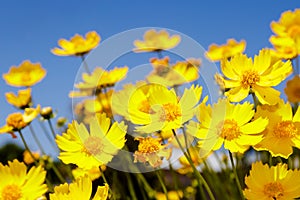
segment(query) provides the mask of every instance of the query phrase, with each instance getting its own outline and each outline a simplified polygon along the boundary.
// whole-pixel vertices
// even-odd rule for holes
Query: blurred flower
[[[294,12],[290,10],[286,11],[282,13],[280,18],[278,22],[272,21],[271,26],[271,28],[275,35],[274,35],[270,37],[270,41],[274,46],[275,50],[278,51],[279,55],[286,59],[291,59],[295,57],[300,54],[300,9],[295,9]]]
[[[288,81],[287,82],[286,86],[284,90],[285,93],[289,102],[294,103],[300,102],[300,77],[298,76],[294,76],[294,78]]]
[[[35,160],[33,159],[29,151],[25,150],[23,153],[23,160],[27,165],[31,165],[30,164],[34,163]],[[38,152],[32,152],[33,157],[37,160],[39,159],[40,155],[40,153]]]
[[[241,54],[233,57],[230,61],[225,61],[221,64],[221,68],[222,72],[227,79],[224,79],[224,87],[230,89],[228,92],[224,92],[231,102],[240,102],[248,96],[249,92],[253,92],[262,104],[270,104],[275,105],[280,99],[280,92],[272,88],[272,86],[276,86],[282,82],[286,77],[292,73],[292,66],[290,61],[284,62],[280,60],[275,60],[272,58],[270,50],[264,49],[259,52],[259,55],[254,57],[254,62],[252,62],[252,59],[246,56]]]
[[[158,51],[167,50],[173,48],[178,45],[181,39],[179,35],[176,35],[170,36],[168,32],[165,30],[158,31],[158,32],[153,29],[150,30],[146,31],[144,35],[144,41],[136,40],[134,42],[135,47],[137,47],[133,50],[136,52],[147,52]]]
[[[69,41],[65,39],[61,39],[58,41],[58,45],[62,48],[55,48],[51,50],[52,53],[59,56],[82,56],[86,54],[92,50],[92,49],[96,48],[99,43],[101,39],[99,35],[94,31],[93,31],[86,33],[85,38],[84,39],[81,35],[75,34]]]
[[[111,126],[111,120],[107,118],[105,114],[101,114],[96,117],[91,118],[90,123],[90,134],[84,124],[78,124],[75,120],[71,125],[70,123],[67,132],[61,136],[57,134],[56,141],[57,145],[63,152],[60,153],[59,157],[64,163],[68,164],[72,163],[76,165],[81,168],[88,169],[105,164],[111,161],[114,156],[124,146],[125,142],[125,137],[127,126],[123,123],[114,122]]]
[[[172,190],[173,191],[168,191],[167,195],[169,200],[181,200],[183,197],[183,192],[180,190],[176,191]],[[164,193],[158,192],[156,194],[156,200],[166,200],[166,195]]]
[[[37,108],[26,108],[23,114],[19,112],[10,114],[6,119],[6,125],[0,127],[0,134],[7,133],[11,134],[14,139],[17,136],[13,133],[16,131],[18,131],[24,128],[28,125],[39,115],[40,109],[40,105],[38,105]]]
[[[55,117],[53,115],[53,111],[51,107],[43,107],[40,112],[41,116],[45,119],[47,119],[45,120]]]
[[[31,103],[31,88],[26,88],[28,89],[20,90],[19,90],[17,95],[11,92],[5,93],[6,99],[8,103],[20,109],[24,109],[30,107]]]
[[[3,78],[6,82],[9,85],[17,87],[30,87],[41,81],[44,78],[46,74],[46,70],[42,67],[40,63],[32,63],[28,60],[24,60],[18,67],[14,66],[11,67],[8,73],[4,74],[3,73]]]
[[[23,163],[16,160],[8,161],[8,165],[3,166],[0,162],[0,175],[1,179],[0,184],[0,195],[1,199],[5,200],[26,199],[36,199],[44,195],[47,191],[47,187],[44,183],[46,175],[46,171],[40,166],[36,167],[32,167],[27,173],[27,166]]]
[[[92,181],[99,178],[101,175],[101,173],[99,167],[93,167],[90,169],[77,168],[72,170],[72,174],[74,177],[76,179],[83,176],[88,175],[88,176]],[[105,165],[101,165],[103,166],[99,166],[101,167],[101,171],[105,171],[106,167]]]
[[[54,193],[50,193],[50,200],[73,200],[77,199],[86,200],[106,200],[108,196],[108,190],[109,186],[105,183],[104,186],[98,186],[95,194],[93,198],[91,197],[92,193],[92,183],[91,179],[87,176],[84,176],[77,179],[73,182],[69,184],[65,183],[55,187],[54,189]]]
[[[68,121],[67,118],[63,117],[60,117],[58,118],[56,123],[57,127],[60,127],[58,128],[65,126],[66,122]]]
[[[230,103],[225,99],[220,99],[213,107],[202,104],[199,107],[199,111],[196,116],[200,123],[190,122],[187,127],[187,133],[195,136],[200,139],[200,157],[207,155],[212,150],[219,150],[224,142],[224,148],[232,152],[244,153],[251,145],[255,145],[262,140],[262,134],[260,134],[266,127],[268,123],[268,119],[261,118],[251,121],[254,114],[253,105],[247,102],[235,105]]]
[[[166,149],[166,145],[162,145],[162,140],[159,138],[148,137],[144,138],[134,138],[139,141],[138,150],[134,152],[134,162],[138,162],[149,163],[153,168],[159,167],[162,163],[162,159],[165,158],[168,160],[171,155],[171,149]]]
[[[241,40],[240,43],[233,39],[228,39],[226,44],[221,45],[213,44],[210,45],[207,52],[205,53],[206,57],[212,61],[219,61],[225,59],[231,58],[233,56],[238,54],[243,53],[246,47],[246,42],[245,40]]]
[[[282,199],[294,199],[300,197],[300,170],[288,170],[287,164],[278,164],[274,166],[269,167],[267,164],[263,165],[262,162],[256,162],[252,164],[252,168],[249,175],[245,177],[245,183],[247,187],[244,191],[244,194],[247,199],[251,200],[264,199],[268,200],[277,199],[277,200]]]

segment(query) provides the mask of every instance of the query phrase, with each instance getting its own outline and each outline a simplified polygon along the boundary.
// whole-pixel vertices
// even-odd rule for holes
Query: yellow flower
[[[65,183],[55,187],[54,189],[54,193],[50,194],[50,200],[76,200],[74,199],[88,200],[92,199],[93,200],[106,200],[108,196],[108,190],[109,186],[106,184],[103,186],[98,186],[97,189],[96,193],[93,198],[91,198],[92,192],[92,182],[90,178],[86,175],[77,179],[73,182],[69,184]]]
[[[20,90],[19,90],[17,95],[11,92],[5,93],[6,99],[8,103],[18,108],[23,109],[30,107],[31,103],[31,88],[26,88],[28,89]]]
[[[199,146],[201,147],[200,152],[201,156],[205,156],[212,150],[219,150],[224,143],[224,148],[232,152],[244,153],[249,147],[256,144],[262,140],[262,134],[260,134],[266,127],[268,123],[268,119],[259,118],[250,122],[254,114],[253,105],[247,102],[240,104],[230,104],[226,99],[222,99],[212,106],[203,104],[199,105],[199,111],[196,116],[200,123],[190,122],[187,127],[187,133],[195,136],[200,139]]]
[[[52,53],[59,56],[82,56],[86,54],[92,50],[92,49],[96,48],[99,43],[101,39],[99,35],[94,31],[93,31],[86,33],[85,38],[84,39],[81,35],[75,34],[69,41],[65,39],[61,39],[58,41],[58,45],[62,48],[55,48],[51,50]]]
[[[287,96],[288,101],[292,103],[295,103],[300,102],[300,77],[298,76],[294,76],[294,78],[288,81],[287,80],[286,89],[285,87],[284,91]]]
[[[179,200],[183,198],[183,192],[180,190],[176,191],[168,191],[167,195],[169,200]],[[166,200],[166,195],[164,193],[158,192],[156,194],[156,200]]]
[[[270,200],[283,200],[294,199],[300,197],[300,170],[288,170],[287,164],[278,164],[275,166],[269,167],[267,164],[263,165],[262,162],[256,162],[252,164],[252,168],[249,175],[245,177],[245,183],[247,187],[244,191],[244,196],[249,200],[255,200],[259,199]]]
[[[135,47],[137,47],[133,50],[136,52],[147,52],[158,51],[167,50],[173,48],[178,45],[181,39],[179,35],[177,35],[169,36],[169,33],[165,30],[158,31],[158,32],[153,29],[146,31],[144,35],[144,41],[136,40],[134,42]]]
[[[220,45],[214,44],[210,45],[207,52],[206,53],[206,57],[212,61],[218,61],[229,58],[240,53],[243,53],[246,47],[246,42],[245,40],[241,40],[240,43],[233,39],[228,39],[226,44]]]
[[[290,10],[286,11],[282,13],[280,18],[278,22],[273,21],[271,24],[271,28],[275,35],[270,37],[270,41],[274,46],[277,51],[282,54],[282,58],[289,59],[291,59],[295,57],[300,54],[300,9],[295,9],[294,12]],[[287,52],[283,55],[282,52]]]
[[[156,131],[166,131],[182,127],[182,124],[186,122],[192,118],[194,114],[195,108],[199,101],[201,97],[202,87],[193,85],[188,89],[185,88],[185,90],[181,98],[177,96],[174,89],[170,90],[163,86],[159,85],[155,85],[149,88],[148,96],[143,98],[142,87],[135,91],[132,95],[129,102],[129,109],[128,107],[131,122],[138,125],[143,125],[135,128],[139,132],[148,133],[152,133]]]
[[[1,179],[0,184],[0,198],[4,200],[30,199],[36,199],[44,195],[47,191],[47,187],[44,183],[46,175],[46,171],[40,166],[36,167],[32,167],[27,173],[27,168],[25,164],[20,162],[16,160],[8,161],[8,165],[3,166],[0,162],[0,175]]]
[[[166,145],[162,145],[162,140],[159,138],[147,137],[145,138],[137,138],[135,139],[139,141],[138,150],[134,152],[134,162],[138,162],[149,163],[153,168],[159,167],[162,163],[162,159],[164,158],[169,159],[171,155],[171,149],[166,149]]]
[[[40,156],[40,153],[38,152],[32,152],[32,154],[35,159],[34,161],[33,159],[30,153],[28,152],[30,151],[25,150],[23,153],[23,161],[28,165],[34,163],[35,160],[38,160]]]
[[[24,128],[28,125],[39,115],[40,109],[40,105],[38,105],[37,108],[26,108],[23,114],[19,112],[10,114],[6,119],[6,125],[0,127],[0,134],[7,133],[11,134],[14,139],[17,136],[13,133],[16,131],[18,131]]]
[[[9,85],[17,87],[30,87],[41,81],[45,76],[46,74],[46,70],[42,68],[41,64],[39,63],[32,63],[28,60],[24,60],[18,67],[14,66],[11,67],[8,73],[4,74],[3,73],[3,78],[6,82]]]
[[[61,136],[57,134],[56,141],[57,145],[63,152],[60,153],[59,157],[63,162],[67,164],[71,163],[76,164],[79,168],[89,169],[95,166],[99,166],[107,163],[111,161],[114,156],[123,147],[125,143],[125,137],[127,126],[124,125],[124,122],[121,123],[115,122],[112,125],[109,118],[107,118],[105,114],[101,114],[94,117],[92,117],[90,121],[90,134],[84,124],[78,124],[75,120],[71,125],[70,123],[67,132]]]
[[[261,108],[261,106],[257,106],[257,113],[255,118],[260,117],[266,117],[269,119],[269,123],[264,132],[264,137],[262,141],[258,143],[255,147],[256,150],[266,150],[270,152],[272,156],[280,156],[287,159],[293,152],[292,147],[300,148],[300,106],[293,117],[292,109],[289,103],[284,104],[282,100],[276,107],[267,108]],[[269,107],[267,104],[263,107]]]
[[[240,102],[248,96],[249,92],[253,92],[262,104],[270,104],[275,105],[280,99],[280,92],[272,88],[272,86],[276,86],[286,78],[292,71],[292,66],[290,61],[284,62],[280,60],[275,60],[271,55],[270,50],[264,49],[259,52],[259,55],[254,57],[254,62],[252,62],[252,59],[246,56],[241,54],[233,57],[230,61],[224,61],[221,65],[221,69],[226,78],[224,78],[224,87],[231,90],[224,92],[231,102]]]
[[[101,175],[101,173],[99,167],[93,167],[90,169],[77,168],[72,170],[72,174],[74,177],[76,179],[83,176],[87,175],[92,181],[99,178]],[[106,166],[105,165],[101,165],[103,166],[99,166],[101,167],[101,171],[105,171],[106,170]]]

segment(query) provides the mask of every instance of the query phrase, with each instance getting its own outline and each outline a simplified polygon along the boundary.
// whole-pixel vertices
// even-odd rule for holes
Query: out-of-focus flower
[[[65,183],[55,187],[54,189],[54,193],[50,193],[50,200],[67,200],[72,199],[74,200],[79,198],[82,200],[91,200],[89,199],[96,200],[107,200],[109,187],[106,183],[104,186],[98,186],[95,194],[93,198],[91,197],[92,193],[92,182],[90,178],[86,175],[77,179],[73,182],[69,184]]]
[[[269,109],[262,110],[261,106],[257,106],[257,113],[255,114],[255,118],[260,117],[265,117],[269,119],[269,123],[264,132],[264,137],[262,141],[255,145],[255,150],[266,150],[270,152],[272,156],[280,156],[287,159],[293,152],[292,147],[300,148],[300,106],[293,117],[292,106],[288,103],[284,104],[281,100],[277,107],[273,107]],[[269,107],[268,105],[264,105],[264,107]]]
[[[10,85],[16,87],[30,87],[41,81],[45,76],[46,74],[46,70],[42,67],[40,63],[32,63],[28,60],[24,60],[18,67],[14,66],[11,67],[8,73],[4,74],[3,73],[3,78],[9,86]]]
[[[23,109],[30,107],[31,103],[31,88],[26,88],[28,89],[20,90],[19,90],[17,95],[11,92],[5,93],[5,96],[8,103],[18,108]]]
[[[284,91],[287,96],[288,101],[292,103],[295,103],[300,102],[300,78],[299,76],[295,76],[294,78],[288,81],[287,82],[286,86],[284,90]]]
[[[167,195],[169,200],[179,200],[183,198],[183,192],[181,190],[175,191],[171,190],[173,191],[168,191]],[[158,192],[156,194],[156,200],[166,200],[166,195],[164,193]]]
[[[16,160],[8,161],[8,165],[3,166],[0,162],[0,175],[1,179],[0,184],[0,195],[1,199],[5,200],[26,199],[37,199],[43,195],[47,192],[47,186],[44,182],[46,177],[46,171],[40,166],[36,167],[32,167],[27,173],[27,166],[23,163]]]
[[[58,128],[65,126],[66,122],[68,121],[67,118],[63,117],[60,117],[58,118],[56,123],[57,127],[60,127]]]
[[[0,127],[0,134],[7,133],[11,134],[14,139],[17,136],[13,133],[16,131],[18,131],[24,128],[28,125],[39,115],[40,111],[40,105],[38,105],[37,108],[26,108],[23,114],[19,112],[10,114],[6,119],[6,123],[4,126]]]
[[[256,162],[252,164],[252,168],[249,175],[245,177],[245,183],[247,187],[244,191],[244,196],[245,194],[246,199],[252,200],[263,199],[283,199],[294,199],[300,197],[300,170],[288,170],[287,164],[278,164],[274,166],[269,167],[267,164],[263,165],[262,162]]]
[[[162,145],[162,140],[159,138],[147,137],[145,138],[137,138],[135,139],[139,141],[138,150],[134,152],[134,162],[138,162],[149,163],[153,168],[159,167],[162,163],[162,159],[164,159],[164,158],[168,160],[171,155],[171,150],[170,148],[166,148],[166,145]]]
[[[205,54],[207,58],[214,62],[219,61],[225,59],[231,58],[231,57],[240,53],[243,53],[246,47],[246,42],[245,40],[241,40],[240,43],[233,39],[228,39],[226,44],[221,45],[213,44],[210,45],[207,52]]]
[[[271,24],[271,28],[275,35],[274,35],[270,37],[270,41],[274,46],[275,49],[278,53],[280,55],[285,59],[290,59],[294,58],[298,55],[300,55],[300,9],[296,9],[293,11],[289,10],[282,13],[280,18],[278,22],[273,21]]]
[[[86,33],[85,38],[78,34],[75,34],[69,41],[65,39],[60,39],[58,42],[58,46],[59,44],[60,48],[55,48],[51,50],[52,53],[58,56],[82,56],[86,54],[96,47],[97,47],[101,39],[99,35],[95,31],[91,31],[91,32]]]
[[[147,52],[158,51],[167,50],[176,47],[179,43],[181,39],[179,35],[174,35],[170,36],[168,32],[165,30],[158,31],[158,32],[153,29],[150,30],[146,31],[144,35],[144,41],[136,40],[134,42],[135,47],[137,47],[133,50],[136,52]]]
[[[32,154],[35,159],[35,160],[33,159],[29,151],[25,150],[23,153],[23,161],[28,165],[34,163],[34,161],[39,159],[40,157],[40,153],[38,152],[32,152]]]
[[[232,57],[230,61],[227,60],[221,63],[221,70],[225,77],[224,80],[224,85],[226,89],[230,89],[229,91],[225,92],[225,94],[231,102],[240,102],[248,96],[249,92],[253,92],[262,104],[269,104],[273,105],[277,103],[280,99],[280,92],[271,87],[276,86],[282,82],[286,77],[292,73],[292,66],[290,61],[284,62],[280,60],[276,60],[272,58],[270,50],[264,49],[259,52],[259,55],[255,56],[253,61],[245,55],[240,54],[236,56]]]
[[[86,169],[90,169],[93,167],[102,165],[107,163],[111,161],[114,156],[124,146],[125,142],[125,136],[127,127],[123,122],[121,123],[115,122],[111,125],[111,120],[107,118],[105,114],[99,114],[99,115],[92,117],[90,121],[90,134],[84,124],[78,124],[75,120],[71,125],[70,123],[67,132],[62,135],[63,136],[57,135],[56,140],[57,145],[62,151],[59,156],[59,157],[64,163],[68,164],[72,163],[77,165],[78,167]]]
[[[195,136],[200,139],[200,157],[207,155],[212,150],[219,150],[224,143],[224,148],[234,152],[244,153],[249,147],[258,143],[262,140],[263,135],[259,133],[263,132],[268,124],[268,120],[263,118],[259,118],[255,120],[251,121],[254,115],[253,105],[247,102],[235,105],[230,103],[226,99],[222,99],[212,106],[203,104],[199,105],[199,111],[196,116],[200,123],[190,122],[187,127],[187,133]]]
[[[100,170],[99,167],[93,167],[90,169],[77,168],[72,170],[72,174],[74,177],[76,179],[83,176],[88,175],[88,176],[92,181],[99,178],[101,176],[101,172],[102,171],[105,171],[106,170],[106,166],[102,164],[100,172]]]
[[[46,120],[54,117],[52,108],[48,106],[49,107],[43,107],[40,112],[40,114],[45,120],[46,118]]]

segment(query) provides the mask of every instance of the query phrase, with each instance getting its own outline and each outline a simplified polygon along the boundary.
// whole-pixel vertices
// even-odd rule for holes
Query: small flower
[[[47,120],[54,117],[52,108],[48,106],[49,107],[45,107],[41,109],[40,113],[43,118],[43,119]]]
[[[162,145],[162,140],[159,138],[147,137],[145,138],[137,138],[135,139],[139,141],[138,150],[134,152],[134,162],[138,162],[149,163],[153,168],[159,167],[162,163],[162,159],[164,158],[169,159],[171,155],[171,149],[166,149],[166,145]]]
[[[19,90],[17,95],[11,92],[5,93],[5,96],[8,103],[20,109],[24,109],[30,107],[31,103],[31,88],[26,88],[28,89],[20,90]]]
[[[153,29],[146,31],[144,35],[144,41],[136,40],[134,42],[135,47],[137,47],[133,50],[136,52],[149,52],[167,50],[173,48],[178,45],[181,39],[179,35],[177,35],[169,36],[169,33],[165,30],[158,31],[158,32]]]
[[[270,41],[273,45],[274,49],[272,50],[275,56],[282,59],[292,59],[296,58],[300,51],[300,50],[298,50],[294,40],[292,38],[288,37],[272,37],[271,36]]]
[[[55,187],[54,189],[54,193],[50,193],[50,200],[65,200],[69,199],[72,200],[80,198],[82,200],[91,200],[89,199],[96,200],[106,200],[108,196],[108,190],[109,186],[105,183],[104,186],[98,186],[95,194],[93,198],[91,197],[92,193],[92,182],[90,178],[86,175],[77,179],[73,182],[69,184],[65,183]]]
[[[245,197],[250,200],[265,199],[271,199],[269,200],[276,199],[278,200],[283,199],[294,199],[300,197],[300,170],[288,170],[287,164],[278,164],[275,166],[269,167],[267,164],[263,165],[262,162],[256,162],[252,164],[252,168],[249,175],[245,177],[245,183],[247,187],[244,191]]]
[[[285,87],[284,91],[287,96],[288,101],[292,103],[295,103],[300,102],[300,77],[298,76],[294,76],[294,78],[288,81],[287,80],[286,89]]]
[[[32,164],[33,162],[34,164],[34,160],[31,155],[29,151],[25,150],[23,153],[23,161],[28,165]],[[36,161],[37,160],[40,158],[40,153],[38,152],[32,152],[32,154]]]
[[[82,56],[88,53],[93,49],[96,48],[99,43],[101,39],[99,35],[95,31],[87,32],[84,39],[81,35],[75,34],[69,41],[65,39],[60,39],[57,44],[62,48],[55,48],[51,50],[52,53],[58,56]]]
[[[42,68],[41,64],[39,63],[32,63],[28,60],[24,60],[18,67],[14,66],[11,67],[8,73],[4,74],[3,73],[3,78],[9,86],[10,85],[16,87],[30,87],[41,81],[45,76],[46,74],[46,70]]]
[[[40,166],[36,167],[32,167],[27,173],[27,166],[23,163],[16,160],[8,161],[8,165],[2,165],[0,162],[0,175],[1,179],[0,184],[0,195],[1,199],[6,200],[29,199],[37,199],[43,195],[47,192],[47,187],[44,183],[46,175],[46,171]]]
[[[90,169],[77,168],[72,170],[72,174],[74,177],[76,179],[83,176],[87,175],[92,181],[97,179],[101,176],[101,172],[102,170],[103,171],[107,170],[105,165],[101,165],[101,170],[100,172],[100,170],[99,167],[93,167]]]
[[[102,165],[106,164],[112,160],[112,159],[125,144],[125,137],[127,126],[122,123],[115,122],[111,125],[111,120],[107,118],[105,114],[101,114],[91,118],[90,123],[90,134],[84,124],[78,124],[75,120],[71,125],[70,123],[67,132],[61,136],[57,134],[56,141],[57,145],[63,152],[60,153],[59,157],[64,163],[68,164],[72,163],[77,165],[78,167],[86,169],[90,169],[93,167]]]
[[[63,117],[59,117],[57,120],[56,125],[58,128],[63,127],[64,127],[67,121],[68,121],[67,118]]]
[[[238,54],[243,53],[246,47],[246,42],[245,40],[241,40],[240,43],[233,39],[228,39],[226,44],[220,45],[214,44],[210,45],[207,52],[206,53],[206,57],[212,61],[216,62],[221,60],[230,58]]]
[[[168,191],[167,195],[169,200],[179,200],[183,198],[183,192],[180,190],[176,191],[172,190],[173,191]],[[164,193],[158,192],[156,194],[156,200],[166,200],[166,195]]]

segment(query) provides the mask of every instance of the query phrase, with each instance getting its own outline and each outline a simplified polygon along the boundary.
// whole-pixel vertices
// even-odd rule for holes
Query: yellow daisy
[[[16,160],[8,161],[8,165],[2,165],[0,162],[0,175],[1,179],[0,184],[0,199],[7,200],[30,199],[37,199],[43,195],[47,192],[47,187],[44,183],[46,175],[46,171],[40,166],[36,167],[32,167],[27,173],[27,166],[23,163]]]
[[[300,51],[297,46],[295,40],[289,37],[271,37],[270,40],[274,48],[273,53],[274,51],[275,56],[276,56],[282,59],[291,59],[296,58]],[[299,43],[300,43],[300,42],[296,42]]]
[[[144,41],[136,40],[134,42],[135,47],[137,47],[133,50],[136,52],[147,52],[158,51],[167,50],[176,47],[179,43],[181,39],[179,35],[176,35],[170,36],[168,32],[165,30],[158,31],[158,32],[153,29],[150,30],[146,31],[144,35]]]
[[[95,31],[91,31],[91,32],[86,33],[85,38],[80,35],[76,34],[69,41],[65,39],[61,39],[58,41],[58,45],[62,48],[55,48],[51,50],[52,53],[59,56],[82,56],[86,54],[92,50],[93,49],[97,47],[101,39],[99,35]]]
[[[18,108],[23,109],[30,107],[31,103],[31,88],[26,88],[28,89],[20,90],[19,90],[17,95],[11,92],[5,93],[5,96],[8,103]]]
[[[60,153],[59,157],[63,162],[67,164],[71,163],[76,164],[79,168],[89,169],[95,166],[99,166],[107,163],[111,161],[114,156],[124,146],[125,142],[125,137],[127,126],[122,123],[115,122],[111,125],[111,120],[107,118],[105,114],[101,114],[94,117],[92,117],[90,121],[90,134],[84,124],[79,124],[75,121],[69,125],[67,132],[61,136],[57,134],[56,141],[57,145],[63,152]]]
[[[99,167],[93,167],[91,169],[87,169],[79,168],[78,167],[72,170],[72,174],[74,177],[76,179],[83,176],[87,175],[92,181],[99,178],[101,176],[101,171],[103,171],[107,170],[106,169],[106,167],[107,166],[103,165]],[[101,168],[101,170],[100,172],[100,169],[98,168]]]
[[[240,53],[243,53],[246,47],[246,42],[245,40],[241,40],[240,43],[233,39],[228,39],[226,44],[221,45],[213,44],[210,45],[207,52],[205,53],[206,57],[212,61],[218,61],[229,58]]]
[[[29,151],[27,150],[26,149],[23,153],[23,158],[24,164],[25,162],[28,166],[29,165],[35,162],[36,159],[37,161],[40,157],[40,153],[38,152],[31,152],[33,156],[35,159],[35,160],[33,159]]]
[[[287,80],[286,86],[284,90],[285,93],[289,102],[294,103],[300,102],[300,77],[298,76],[294,76],[294,78],[288,81]]]
[[[91,197],[92,193],[92,182],[91,180],[88,176],[84,176],[77,179],[73,182],[69,184],[65,183],[55,187],[54,189],[54,193],[50,194],[50,200],[76,200],[74,199],[88,200],[92,199],[93,200],[106,200],[108,196],[108,190],[109,186],[106,184],[103,186],[98,186],[97,189],[96,193],[93,198]]]
[[[28,60],[24,60],[18,67],[14,66],[11,67],[8,73],[4,74],[3,73],[3,78],[9,86],[10,85],[16,87],[30,87],[41,81],[44,78],[46,74],[46,70],[42,68],[41,64],[39,63],[32,63]]]
[[[267,164],[263,165],[262,162],[256,162],[252,164],[252,168],[249,175],[245,177],[245,183],[247,187],[244,191],[245,197],[249,200],[258,200],[256,199],[265,200],[286,200],[290,199],[291,200],[300,197],[300,170],[288,170],[287,164],[278,164],[275,166],[269,167]]]
[[[221,63],[221,69],[226,78],[224,80],[224,87],[231,90],[224,92],[231,102],[240,102],[248,96],[249,92],[253,92],[262,104],[270,104],[275,105],[280,99],[280,92],[272,88],[272,86],[276,86],[282,82],[286,77],[292,73],[292,66],[290,61],[284,62],[280,60],[275,60],[272,58],[270,50],[264,49],[259,52],[259,55],[254,57],[254,62],[249,58],[245,55],[240,54],[236,56],[232,57],[230,61],[227,60]]]
[[[268,123],[268,119],[261,118],[251,121],[254,115],[253,105],[247,102],[235,105],[230,103],[225,99],[222,99],[212,106],[203,104],[199,105],[199,110],[196,116],[200,123],[190,122],[187,127],[187,133],[195,136],[200,139],[199,145],[201,146],[200,152],[201,156],[205,156],[212,150],[219,150],[224,143],[224,148],[232,152],[244,153],[249,147],[258,143],[262,140],[262,134],[260,134],[266,127]]]

